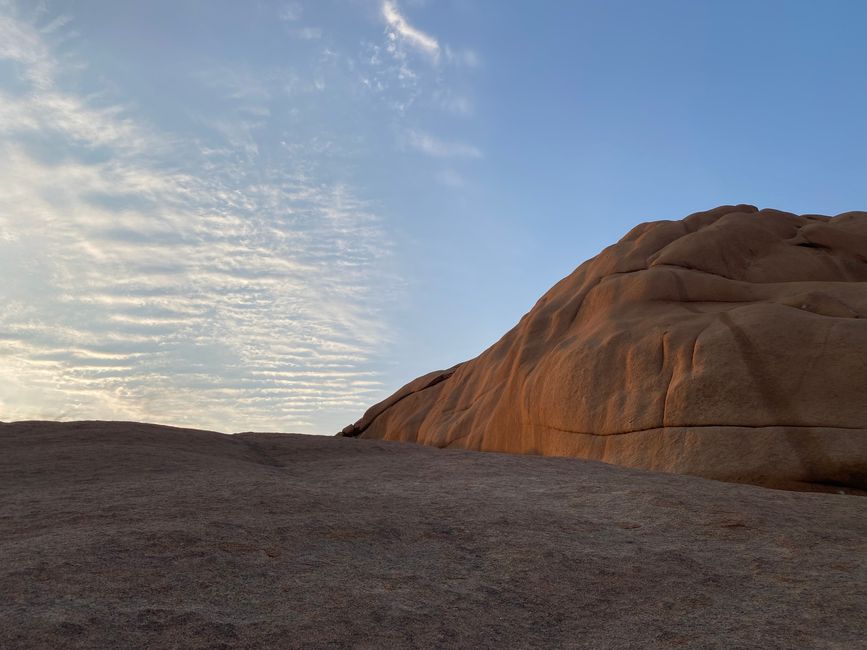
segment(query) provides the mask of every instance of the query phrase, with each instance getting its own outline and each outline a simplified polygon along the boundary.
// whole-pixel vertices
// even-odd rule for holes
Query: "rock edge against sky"
[[[367,411],[359,421],[343,430],[343,435],[414,442],[441,447],[589,458],[626,466],[783,487],[867,487],[867,212],[851,212],[835,216],[803,215],[739,204],[696,213],[681,220],[643,223],[552,287],[512,330],[473,360],[418,378]]]

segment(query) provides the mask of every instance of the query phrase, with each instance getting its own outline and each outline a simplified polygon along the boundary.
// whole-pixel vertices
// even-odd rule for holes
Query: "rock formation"
[[[866,488],[867,475],[867,212],[852,212],[834,216],[800,215],[739,204],[693,214],[682,220],[643,223],[551,288],[514,328],[481,355],[449,370],[431,373],[409,383],[344,430],[341,435],[414,442],[441,447],[588,458],[633,467],[785,487],[818,485]]]
[[[21,422],[0,424],[0,648],[10,650],[150,648],[225,649],[473,648],[480,650],[563,648],[622,649],[757,648],[858,649],[867,637],[867,498],[832,494],[794,494],[562,458],[450,451],[383,441],[272,433],[224,434],[128,422]]]

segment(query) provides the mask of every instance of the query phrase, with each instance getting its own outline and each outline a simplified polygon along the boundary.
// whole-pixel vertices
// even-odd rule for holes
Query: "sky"
[[[0,419],[123,419],[231,431],[261,430],[333,433],[359,418],[366,408],[420,374],[474,357],[509,330],[551,285],[642,221],[671,219],[732,202],[804,213],[834,214],[867,207],[867,3],[856,1],[624,1],[381,0],[237,1],[0,1]]]

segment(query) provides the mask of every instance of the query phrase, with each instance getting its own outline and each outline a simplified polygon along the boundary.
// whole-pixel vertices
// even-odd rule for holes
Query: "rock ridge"
[[[635,467],[771,485],[838,484],[864,490],[867,483],[867,212],[848,212],[836,216],[802,215],[736,204],[695,213],[682,220],[643,223],[553,286],[509,332],[475,359],[418,378],[372,408],[341,435],[406,441],[441,447],[582,457]]]

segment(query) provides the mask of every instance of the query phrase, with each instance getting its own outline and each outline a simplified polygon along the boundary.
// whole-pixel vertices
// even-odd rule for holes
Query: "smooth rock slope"
[[[554,286],[512,330],[477,358],[445,371],[431,373],[408,384],[344,430],[342,435],[415,442],[440,447],[589,458],[627,466],[784,487],[867,489],[867,212],[852,212],[833,217],[794,214],[739,204],[693,214],[682,220],[644,223]]]
[[[229,435],[132,423],[86,422],[65,424],[30,422],[0,425],[0,647],[19,650],[53,648],[653,648],[857,648],[867,639],[867,498],[829,494],[802,494],[631,469],[574,459],[448,451],[388,442],[280,434]]]

